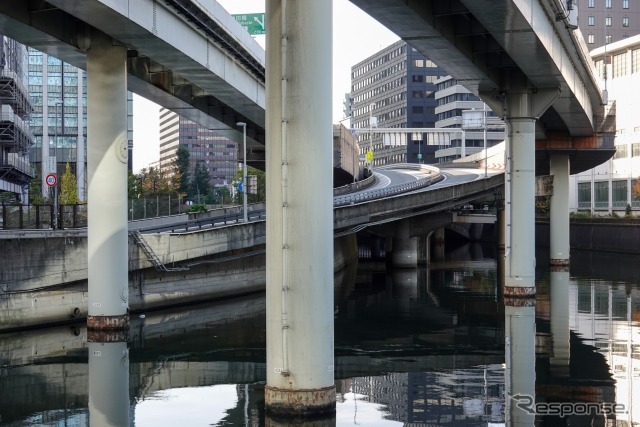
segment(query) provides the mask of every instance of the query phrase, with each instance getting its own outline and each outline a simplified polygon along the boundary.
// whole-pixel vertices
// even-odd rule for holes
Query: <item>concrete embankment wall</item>
[[[588,250],[606,252],[615,252],[633,254],[640,254],[640,220],[611,219],[603,218],[601,219],[589,219],[571,220],[570,225],[570,245],[571,249]],[[549,247],[549,221],[536,221],[536,245],[544,247]]]
[[[242,227],[231,227],[182,235],[157,235],[145,236],[160,259],[170,268],[174,261],[190,264],[188,271],[156,271],[133,240],[129,239],[129,307],[133,312],[263,291],[266,286],[264,248],[264,223],[259,223],[250,230]],[[88,309],[86,237],[69,236],[49,239],[0,239],[1,251],[4,257],[0,271],[0,330],[10,329],[63,322],[85,317]],[[357,244],[354,236],[344,236],[334,241],[334,270],[338,271],[357,260]]]

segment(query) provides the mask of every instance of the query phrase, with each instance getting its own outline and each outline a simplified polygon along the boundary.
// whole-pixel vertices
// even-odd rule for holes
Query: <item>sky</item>
[[[344,94],[350,92],[350,72],[352,66],[398,40],[398,37],[347,0],[333,0],[333,116],[333,122],[336,123],[343,119],[343,106]],[[159,159],[159,139],[158,128],[159,106],[134,94],[134,139],[133,168],[135,173],[150,163]],[[255,13],[263,13],[265,9],[265,0],[217,0],[230,14]],[[256,36],[256,40],[263,48],[265,44],[265,36]]]

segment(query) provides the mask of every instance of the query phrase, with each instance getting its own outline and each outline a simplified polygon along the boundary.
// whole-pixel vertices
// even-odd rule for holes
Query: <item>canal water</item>
[[[640,378],[640,258],[616,254],[572,252],[571,273],[550,271],[547,265],[548,253],[538,252],[536,304],[506,304],[500,292],[502,266],[491,249],[463,244],[432,265],[415,269],[393,269],[382,261],[364,260],[335,276],[335,370],[337,401],[335,418],[309,422],[273,420],[264,415],[265,355],[265,293],[133,316],[129,343],[87,343],[87,332],[82,323],[0,335],[0,425],[5,426],[335,426],[482,426],[525,425],[628,426],[640,424]]]

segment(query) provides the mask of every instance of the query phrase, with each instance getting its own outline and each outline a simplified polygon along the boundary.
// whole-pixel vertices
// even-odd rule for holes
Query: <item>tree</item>
[[[65,172],[62,174],[60,182],[60,204],[67,205],[72,205],[78,203],[78,199],[77,182],[75,174],[71,171],[71,167],[69,162],[67,162],[65,168]]]
[[[143,197],[171,194],[175,193],[177,188],[177,184],[167,177],[163,175],[159,169],[151,167],[153,168],[147,169],[143,168],[138,176],[140,184],[140,195]]]
[[[191,182],[190,191],[190,195],[192,199],[199,203],[203,200],[209,195],[211,191],[210,176],[207,168],[201,162],[197,162]]]
[[[29,184],[29,200],[30,204],[43,204],[46,202],[45,198],[42,194],[42,180],[39,169],[35,168],[35,175]]]
[[[174,162],[174,180],[176,181],[178,194],[184,197],[189,193],[190,182],[191,178],[189,173],[190,159],[190,153],[182,144],[178,148]]]
[[[141,185],[141,179],[140,175],[133,174],[130,170],[128,173],[128,181],[127,185],[128,193],[128,198],[131,199],[140,197],[142,192]]]
[[[638,177],[634,186],[633,187],[632,192],[633,190],[633,198],[637,200],[640,199],[640,177]]]
[[[248,203],[258,203],[266,201],[266,175],[264,171],[248,166],[247,173],[247,181],[249,181],[251,175],[257,176],[257,194],[247,193],[247,199]],[[234,179],[235,182],[242,182],[243,178],[243,169],[239,168],[236,172]],[[241,192],[236,192],[234,203],[241,204],[243,200],[243,196]],[[248,182],[247,183],[247,187],[249,187]]]

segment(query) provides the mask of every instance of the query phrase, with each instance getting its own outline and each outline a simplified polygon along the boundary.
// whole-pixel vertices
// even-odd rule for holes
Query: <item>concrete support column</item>
[[[514,427],[521,426],[530,427],[534,425],[535,415],[535,300],[531,298],[519,298],[515,301],[505,298],[505,395],[505,417],[506,425]]]
[[[79,201],[86,201],[87,197],[86,181],[87,181],[85,166],[86,162],[85,153],[84,125],[82,120],[78,120],[77,128],[76,159],[76,168],[77,190]],[[78,77],[77,90],[78,96],[77,101],[78,105],[82,105],[84,88],[82,75],[85,71],[78,69]]]
[[[91,426],[110,427],[124,427],[129,425],[129,365],[128,350],[126,341],[116,342],[90,342],[88,344],[88,366],[89,378],[88,382],[89,398],[89,417]]]
[[[552,268],[550,275],[550,318],[553,352],[550,361],[550,368],[553,376],[558,377],[568,378],[570,371],[570,338],[569,315],[569,271],[565,268]]]
[[[562,154],[552,154],[550,160],[550,172],[553,177],[553,193],[551,197],[550,212],[550,265],[555,266],[568,266],[570,261],[570,232],[569,209],[569,179],[570,163],[568,155]]]
[[[435,260],[444,260],[445,248],[445,231],[444,227],[440,227],[434,231],[433,238],[432,237],[433,243],[433,256]]]
[[[87,99],[89,148],[88,153],[88,311],[87,325],[89,329],[103,330],[128,328],[128,233],[127,210],[127,134],[126,47],[114,45],[111,38],[95,31],[91,35],[91,45],[87,52]]]
[[[332,149],[331,89],[332,83],[332,2],[309,0],[267,0],[266,78],[267,172],[267,197],[266,272],[267,383],[265,390],[266,412],[285,416],[308,416],[335,412],[334,360],[333,266]]]
[[[517,81],[506,96],[507,120],[509,131],[507,153],[507,177],[505,197],[506,221],[506,273],[504,294],[523,297],[535,295],[535,126],[536,118],[542,114],[559,94],[559,89],[545,90],[529,88],[525,81]]]
[[[417,266],[418,262],[418,255],[417,238],[410,237],[410,224],[406,221],[400,221],[396,223],[395,230],[395,235],[393,238],[392,265],[395,267],[406,268],[413,268]]]
[[[505,225],[505,209],[500,207],[497,211],[497,220],[496,224],[497,230],[497,234],[498,250],[500,254],[505,254],[505,238],[506,234]]]
[[[433,232],[429,232],[428,234],[418,237],[417,248],[418,257],[417,261],[419,265],[429,265],[431,258],[431,243]]]

